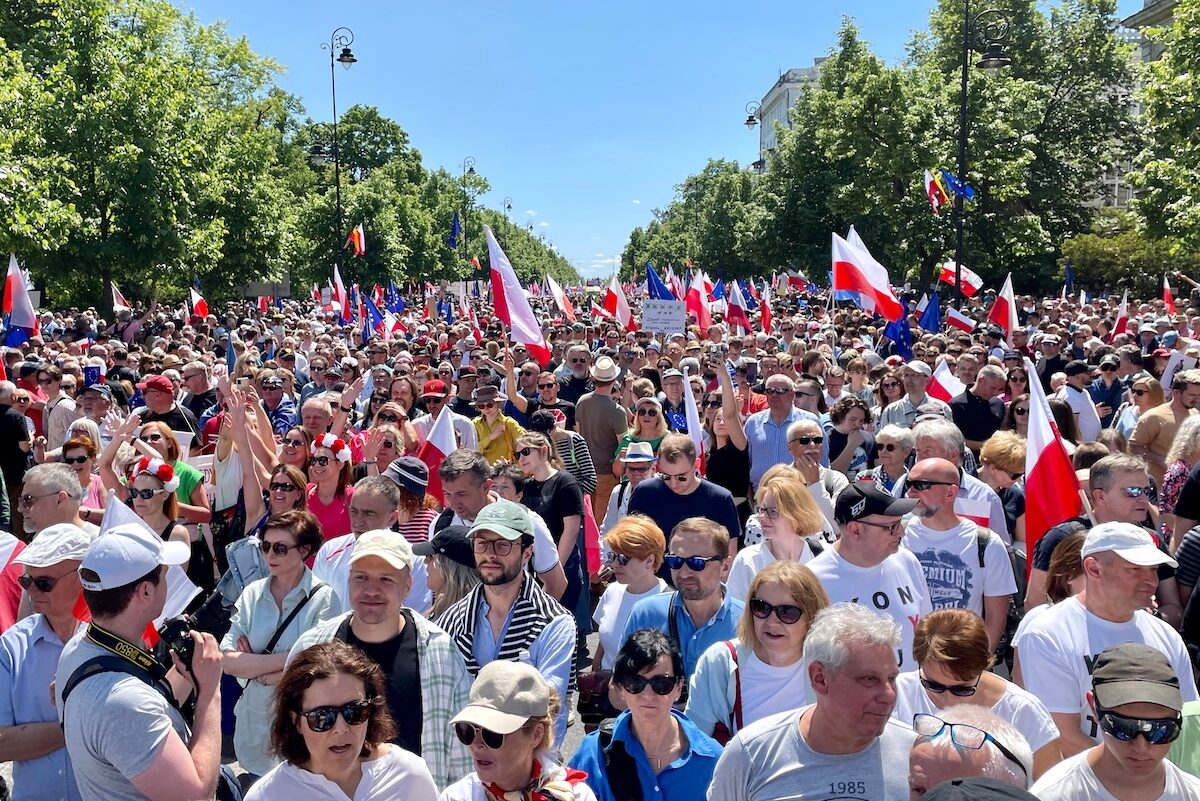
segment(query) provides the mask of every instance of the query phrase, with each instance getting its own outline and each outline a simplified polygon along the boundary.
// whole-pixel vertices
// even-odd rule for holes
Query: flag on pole
[[[496,316],[508,326],[511,340],[526,345],[531,355],[544,367],[550,361],[551,353],[516,273],[489,226],[485,226],[485,234],[488,245],[493,301]]]
[[[647,277],[647,293],[649,298],[663,300],[678,300],[672,291],[667,285],[659,276],[652,265],[649,261],[645,264]]]
[[[384,300],[383,305],[389,311],[396,314],[402,313],[405,308],[405,304],[396,286],[393,281],[389,279],[387,286],[384,292]]]
[[[726,320],[730,327],[730,333],[735,335],[739,334],[743,335],[751,333],[749,314],[746,302],[738,282],[735,280],[730,282],[728,289],[729,295],[727,303]]]
[[[694,316],[702,332],[706,332],[712,323],[707,300],[708,294],[704,287],[702,276],[697,272],[693,277],[685,296],[685,305],[686,313]]]
[[[112,304],[115,312],[124,311],[133,311],[131,306],[119,290],[114,282],[110,282],[110,286],[112,297]]]
[[[190,289],[192,310],[192,314],[201,318],[206,317],[209,313],[208,305],[204,299],[196,289]]]
[[[883,336],[890,338],[895,345],[895,353],[900,356],[907,362],[913,360],[912,343],[912,338],[906,313],[899,318],[888,323],[883,332]]]
[[[954,307],[950,307],[947,312],[946,325],[960,329],[967,333],[972,333],[975,329],[977,325],[976,321],[972,318]]]
[[[865,248],[861,249],[835,233],[832,233],[832,287],[834,291],[847,291],[857,293],[859,307],[879,314],[889,321],[898,319],[903,313],[903,308],[892,291],[887,270],[873,258]]]
[[[575,310],[566,295],[563,289],[551,275],[547,274],[546,279],[550,294],[566,319],[572,323],[576,321]]]
[[[927,394],[947,403],[954,398],[966,391],[966,387],[953,373],[950,369],[947,362],[943,360],[934,371],[926,390]]]
[[[351,247],[353,256],[361,256],[366,254],[365,230],[362,222],[352,229],[346,241]]]
[[[635,331],[637,326],[626,297],[615,273],[611,278],[610,283],[603,302],[603,306],[622,326],[626,331]]]
[[[436,499],[444,499],[444,494],[438,473],[438,468],[448,455],[458,448],[457,446],[449,404],[447,402],[442,408],[430,429],[427,438],[418,451],[418,458],[428,467],[429,477],[427,493]]]
[[[1170,285],[1169,284],[1167,275],[1163,275],[1163,300],[1166,311],[1172,314],[1176,314],[1177,310]]]
[[[921,314],[918,325],[921,329],[935,334],[940,333],[941,326],[940,315],[940,298],[938,293],[934,291],[934,294],[927,300],[927,304]]]
[[[974,296],[982,286],[984,280],[977,274],[964,265],[961,267],[962,281],[962,289],[964,296],[969,298]],[[939,274],[939,280],[952,286],[956,284],[956,276],[955,262],[951,259],[942,265]]]
[[[346,325],[350,323],[352,318],[352,312],[350,304],[350,299],[340,274],[340,270],[337,264],[334,265],[333,280],[334,287],[333,298],[336,310],[339,310],[341,324]]]
[[[1064,278],[1065,282],[1065,287],[1069,293],[1074,286],[1075,282],[1075,276],[1072,264],[1069,259],[1066,259],[1065,264],[1065,274]]]
[[[698,465],[701,475],[706,471],[705,433],[702,427],[698,407],[690,383],[688,367],[684,366],[683,373],[685,411],[688,433],[694,443],[698,459]]]
[[[1017,317],[1017,310],[1013,291],[1011,273],[1009,273],[987,316],[987,320],[1000,326],[1004,331],[1005,339],[1009,339],[1018,326]]]
[[[763,289],[761,299],[761,330],[769,335],[771,331],[773,323],[773,314],[771,308],[771,284],[766,284]]]
[[[949,198],[947,190],[939,178],[935,178],[929,170],[924,170],[924,177],[925,190],[935,217],[940,217],[940,209],[949,203]]]
[[[450,233],[448,239],[448,244],[451,249],[456,249],[458,246],[458,239],[461,232],[461,226],[457,209],[453,214]]]
[[[1083,510],[1079,481],[1052,414],[1044,391],[1039,381],[1031,380],[1028,385],[1030,395],[1025,470],[1027,575],[1033,557],[1037,541],[1052,527],[1081,515]],[[1032,378],[1035,374],[1035,367],[1029,359],[1025,359],[1025,370]]]
[[[946,188],[955,196],[961,197],[968,202],[975,200],[976,190],[948,171],[943,169],[940,172]]]
[[[7,329],[4,344],[9,347],[15,347],[40,334],[40,323],[30,300],[26,275],[19,267],[15,254],[10,254],[10,259],[3,302],[3,311],[7,321]]]

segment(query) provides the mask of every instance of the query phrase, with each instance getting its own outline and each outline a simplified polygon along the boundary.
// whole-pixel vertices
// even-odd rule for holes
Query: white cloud
[[[632,199],[632,204],[636,205],[640,205],[641,203],[640,199]]]
[[[598,253],[595,253],[593,256],[594,259],[598,260],[606,258],[606,254],[602,252]]]
[[[525,212],[526,216],[534,217],[538,215],[537,211],[533,209],[526,209]]]
[[[550,226],[549,222],[544,221],[539,223],[539,227],[545,228]]]

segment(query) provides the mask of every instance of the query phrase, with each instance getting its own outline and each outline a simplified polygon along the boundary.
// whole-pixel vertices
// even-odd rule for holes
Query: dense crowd
[[[712,325],[673,332],[630,331],[605,315],[567,320],[549,298],[533,300],[549,359],[500,324],[484,290],[465,318],[424,316],[424,309],[462,308],[414,297],[386,332],[311,301],[229,307],[223,316],[188,316],[152,305],[104,321],[94,309],[42,313],[39,334],[4,352],[0,407],[0,761],[12,762],[11,799],[121,800],[694,801],[969,799],[1200,799],[1200,602],[1193,603],[1200,563],[1200,311],[1134,301],[1120,320],[1117,300],[1017,299],[1019,327],[923,330],[915,313],[894,342],[877,316],[791,290],[743,327],[712,308]],[[1027,532],[1026,468],[1031,416],[1049,419],[1078,477],[1053,491],[1080,495],[1081,516]],[[985,292],[964,310],[984,320]],[[588,732],[567,747],[571,726]]]

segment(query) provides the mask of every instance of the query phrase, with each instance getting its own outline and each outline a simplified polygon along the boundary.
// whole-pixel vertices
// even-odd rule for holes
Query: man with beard
[[[527,662],[536,668],[560,698],[568,698],[573,688],[576,629],[574,616],[538,586],[525,568],[533,554],[533,527],[529,512],[522,506],[506,500],[498,500],[484,507],[478,514],[469,532],[481,581],[470,593],[445,611],[439,621],[458,646],[472,677],[487,663],[498,660]],[[563,704],[555,722],[554,748],[561,748],[566,731],[569,704]]]
[[[569,348],[567,352],[565,366],[568,374],[565,379],[561,380],[558,396],[562,401],[574,404],[585,394],[594,391],[594,386],[589,374],[591,363],[591,355],[586,346],[576,345]]]

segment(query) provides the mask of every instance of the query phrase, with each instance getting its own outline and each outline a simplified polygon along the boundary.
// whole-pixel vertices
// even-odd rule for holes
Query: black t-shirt
[[[527,417],[531,417],[537,411],[543,409],[553,410],[556,409],[562,411],[565,417],[565,426],[567,430],[575,430],[575,423],[576,419],[574,403],[559,399],[558,401],[548,404],[540,400],[529,400],[526,413]]]
[[[469,399],[462,398],[456,395],[451,399],[450,403],[451,411],[460,415],[473,419],[479,417],[479,411],[474,407]]]
[[[711,482],[728,490],[735,497],[748,497],[750,488],[749,476],[750,464],[748,449],[739,449],[730,441],[723,447],[715,449],[706,456],[706,478]]]
[[[1180,491],[1174,510],[1175,516],[1189,520],[1200,520],[1200,463],[1191,469],[1186,480]]]
[[[144,407],[144,411],[141,417],[143,423],[154,422],[163,422],[174,431],[191,431],[196,435],[193,442],[198,448],[200,444],[200,431],[196,416],[189,410],[176,403],[168,412],[161,414],[151,412],[148,407]]]
[[[217,403],[217,398],[216,391],[211,389],[206,392],[199,394],[189,394],[187,400],[182,403],[181,406],[191,412],[198,419],[209,408]]]
[[[590,378],[577,379],[573,376],[564,381],[560,381],[559,399],[574,404],[585,394],[594,391],[594,385]]]
[[[835,427],[827,429],[829,461],[834,461],[840,457],[848,442],[849,435],[841,432]],[[864,439],[860,446],[867,456],[869,465],[874,459],[876,452],[876,445],[873,432],[861,431]]]
[[[557,545],[564,532],[563,517],[583,514],[583,493],[577,481],[568,471],[560,470],[544,482],[531,479],[527,481],[522,498],[523,505],[540,515],[545,521],[553,539]]]
[[[9,488],[20,487],[28,464],[28,453],[20,449],[19,443],[31,439],[23,416],[9,405],[0,405],[0,443],[5,443],[0,449],[0,469]]]
[[[416,755],[421,756],[421,741],[423,726],[423,706],[421,694],[416,629],[410,610],[402,608],[401,613],[404,617],[404,626],[399,635],[381,643],[369,643],[359,640],[348,626],[344,642],[358,648],[379,665],[386,678],[386,693],[388,705],[397,725],[398,735],[392,742]]]
[[[677,524],[690,517],[704,517],[724,526],[732,539],[740,540],[742,533],[740,520],[730,491],[708,480],[702,480],[697,488],[689,495],[678,495],[660,478],[651,478],[643,481],[634,489],[629,502],[627,514],[639,513],[650,517],[663,532],[669,544],[672,531]],[[660,577],[672,582],[670,572],[664,564],[659,571]]]
[[[986,441],[999,429],[1004,417],[1004,403],[997,397],[985,401],[968,390],[949,401],[953,422],[962,432],[965,439],[980,442]]]

